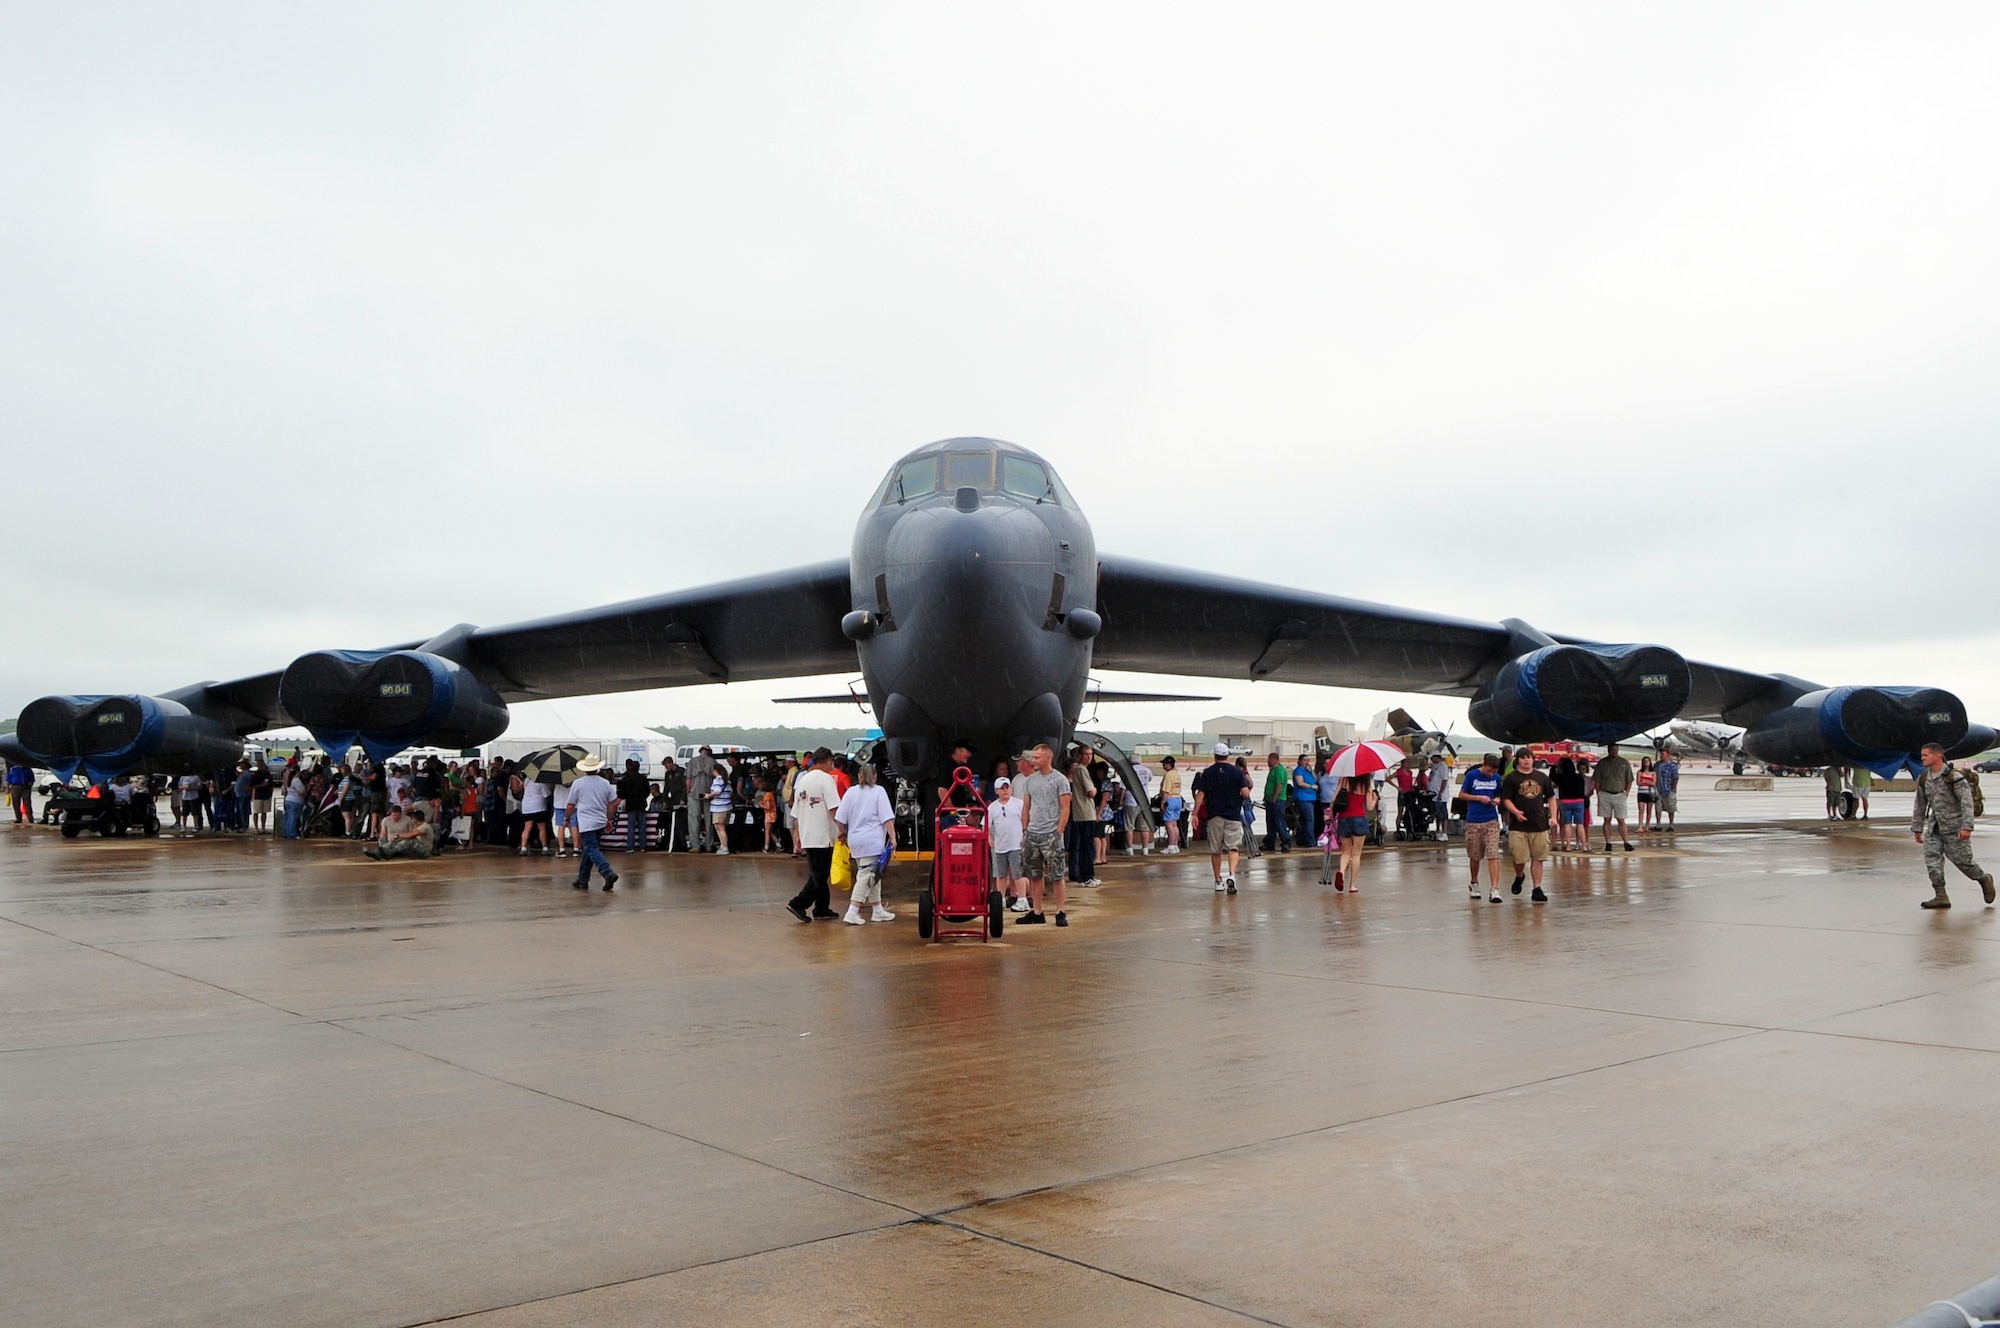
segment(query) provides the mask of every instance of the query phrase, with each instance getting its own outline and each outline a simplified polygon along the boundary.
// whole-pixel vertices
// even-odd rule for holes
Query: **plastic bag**
[[[844,842],[835,844],[829,875],[830,886],[834,888],[852,888],[854,881],[853,859],[848,845]]]

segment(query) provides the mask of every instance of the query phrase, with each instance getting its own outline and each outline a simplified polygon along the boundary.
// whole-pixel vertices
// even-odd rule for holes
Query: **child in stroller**
[[[1413,842],[1431,838],[1435,827],[1436,805],[1420,783],[1413,791],[1398,793],[1395,837],[1400,842]]]

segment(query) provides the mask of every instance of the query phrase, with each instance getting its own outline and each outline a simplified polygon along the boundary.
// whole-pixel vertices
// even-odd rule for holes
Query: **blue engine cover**
[[[286,670],[279,682],[279,702],[291,719],[307,728],[336,761],[357,743],[377,763],[419,743],[464,749],[492,740],[505,731],[509,717],[505,702],[459,663],[422,650],[390,651],[321,651],[299,657]]]
[[[1470,723],[1485,736],[1501,742],[1524,743],[1565,739],[1597,743],[1618,742],[1672,719],[1686,703],[1694,685],[1690,668],[1678,653],[1661,645],[1549,645],[1512,660],[1474,696],[1469,708]]]
[[[166,772],[210,771],[238,760],[243,742],[220,722],[192,712],[180,702],[140,695],[66,695],[39,698],[25,707],[17,723],[16,741],[39,764],[67,783],[81,767],[93,782],[101,782],[141,766]]]
[[[1961,747],[1976,726],[1968,725],[1964,704],[1953,694],[1937,688],[1842,686],[1808,693],[1751,724],[1741,739],[1746,752],[1770,764],[1807,767],[1855,763],[1886,777],[1918,762],[1917,753],[1924,744],[1938,741],[1951,754],[1961,754]]]

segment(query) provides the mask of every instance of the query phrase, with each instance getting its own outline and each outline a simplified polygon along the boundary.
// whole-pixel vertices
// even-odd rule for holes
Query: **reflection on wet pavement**
[[[1612,1321],[1744,1324],[1779,1303],[1808,1322],[1886,1322],[1993,1271],[2000,1202],[1964,1181],[2000,1163],[1989,1103],[2000,1047],[1998,919],[1967,890],[1951,914],[1921,915],[1922,865],[1885,796],[1870,827],[1744,817],[1744,803],[1690,791],[1687,821],[1742,819],[1634,853],[1559,860],[1546,907],[1468,901],[1456,852],[1419,845],[1375,855],[1359,899],[1319,888],[1316,857],[1269,855],[1248,866],[1237,898],[1213,896],[1201,859],[1114,861],[1102,890],[1075,893],[1071,929],[1010,930],[998,944],[920,945],[911,924],[798,926],[781,910],[799,871],[782,858],[632,860],[616,895],[571,893],[559,865],[477,853],[426,863],[368,864],[327,843],[64,841],[41,830],[0,831],[0,1250],[7,1323],[403,1323],[470,1314],[502,1323],[1370,1323]],[[916,888],[907,865],[891,875],[892,901]],[[1764,807],[1798,817],[1799,790]]]

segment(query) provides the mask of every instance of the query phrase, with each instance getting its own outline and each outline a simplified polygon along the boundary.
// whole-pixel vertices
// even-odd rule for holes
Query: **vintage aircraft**
[[[1934,687],[1826,687],[1800,679],[1691,662],[1663,645],[1597,643],[1548,635],[1519,620],[1481,623],[1100,554],[1087,519],[1054,470],[1029,450],[991,439],[957,438],[919,448],[895,463],[864,506],[847,559],[513,625],[453,627],[426,640],[369,650],[325,649],[301,655],[280,671],[149,695],[56,695],[29,703],[0,752],[65,774],[206,770],[237,759],[245,736],[288,723],[306,726],[329,752],[357,743],[378,759],[413,745],[472,746],[500,735],[513,701],[718,682],[860,673],[894,767],[912,777],[935,771],[949,741],[962,738],[985,756],[1048,740],[1061,752],[1082,714],[1092,669],[1221,678],[1265,679],[1470,698],[1473,727],[1499,742],[1622,740],[1681,716],[1745,725],[1744,748],[1764,760],[1806,766],[1840,760],[1893,770],[1931,739],[1962,755],[1993,745],[1994,730],[1970,723],[1958,697]]]
[[[1670,725],[1667,733],[1655,742],[1656,749],[1671,748],[1680,753],[1710,759],[1730,762],[1735,773],[1742,774],[1745,766],[1752,758],[1742,744],[1744,730],[1723,725],[1698,721],[1680,721]]]

